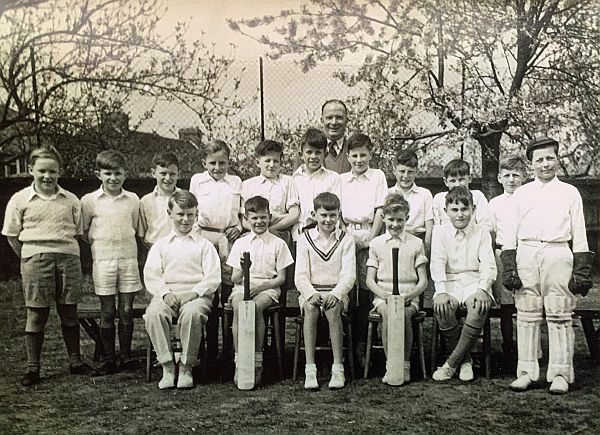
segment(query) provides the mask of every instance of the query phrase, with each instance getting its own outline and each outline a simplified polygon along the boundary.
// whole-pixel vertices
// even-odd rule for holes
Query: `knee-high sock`
[[[115,328],[113,327],[111,328],[100,328],[100,337],[104,348],[105,354],[105,362],[115,362]]]
[[[120,353],[122,358],[126,359],[130,357],[131,353],[132,340],[134,324],[133,322],[124,323],[120,322],[118,324],[118,332],[120,348]]]
[[[76,365],[81,362],[80,349],[80,333],[79,324],[72,326],[61,325],[61,327],[63,338],[69,359],[70,365]]]
[[[481,328],[472,326],[466,322],[462,328],[459,340],[447,361],[448,365],[453,368],[457,368],[463,361],[466,355],[470,353],[471,349],[479,338],[481,332]]]
[[[44,331],[40,332],[26,332],[26,340],[27,362],[27,372],[39,372],[40,368],[40,362],[41,352],[43,344],[44,338]]]

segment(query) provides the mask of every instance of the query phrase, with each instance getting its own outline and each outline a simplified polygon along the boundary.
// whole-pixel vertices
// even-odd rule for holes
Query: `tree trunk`
[[[482,191],[488,200],[502,193],[501,187],[497,180],[500,151],[500,143],[503,132],[509,122],[506,120],[491,123],[484,127],[481,134],[475,134],[474,137],[480,144],[482,159]]]

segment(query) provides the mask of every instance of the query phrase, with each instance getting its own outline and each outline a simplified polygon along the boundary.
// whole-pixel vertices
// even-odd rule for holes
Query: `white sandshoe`
[[[560,395],[568,393],[569,389],[569,385],[567,381],[563,376],[557,375],[553,380],[549,389],[550,393]]]
[[[462,381],[467,382],[473,381],[474,377],[473,369],[471,360],[466,362],[463,362],[460,367],[459,375],[459,379]]]
[[[190,389],[194,387],[192,372],[192,366],[187,365],[180,363],[179,366],[179,372],[177,384],[177,389]]]
[[[433,380],[438,381],[446,381],[451,379],[455,373],[455,369],[449,366],[447,362],[441,367],[437,367],[439,368],[433,373],[432,378]]]
[[[315,364],[306,364],[305,369],[305,379],[304,388],[310,390],[315,390],[319,388],[317,377],[317,370]]]
[[[508,386],[511,390],[519,392],[526,391],[530,386],[533,382],[529,375],[525,374],[520,376]]]
[[[158,384],[158,388],[162,390],[162,389],[166,389],[175,388],[175,365],[171,360],[170,362],[162,364],[163,375],[161,379]]]
[[[342,389],[345,385],[345,381],[344,368],[343,364],[333,364],[331,371],[331,378],[328,387],[331,389]]]

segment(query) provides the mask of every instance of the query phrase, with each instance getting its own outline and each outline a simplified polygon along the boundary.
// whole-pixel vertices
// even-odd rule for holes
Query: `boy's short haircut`
[[[402,212],[409,214],[410,208],[408,201],[399,193],[391,193],[386,196],[385,201],[383,207],[383,212],[384,216],[387,214]]]
[[[328,211],[339,210],[340,208],[340,202],[339,198],[335,194],[328,192],[322,192],[315,197],[313,201],[313,209],[315,212],[320,209],[323,209]]]
[[[279,142],[272,140],[263,140],[256,146],[255,150],[255,154],[258,158],[266,155],[269,153],[277,153],[282,156],[283,152],[283,145]]]
[[[265,198],[261,196],[255,196],[250,198],[246,201],[244,205],[245,213],[251,212],[256,213],[265,212],[270,213],[269,201]]]
[[[152,168],[156,168],[156,166],[167,167],[173,165],[179,168],[179,159],[174,153],[170,152],[160,152],[162,153],[157,153],[153,156],[152,163]]]
[[[115,150],[106,150],[99,153],[96,158],[95,162],[96,170],[115,170],[121,168],[125,170],[127,169],[127,163],[125,158],[122,153]]]
[[[330,104],[338,104],[342,106],[345,112],[346,116],[348,115],[348,111],[347,107],[343,101],[336,99],[331,99],[324,102],[321,108],[321,114],[322,114],[326,106]]]
[[[228,145],[224,141],[220,140],[211,140],[202,147],[202,158],[206,158],[210,154],[216,153],[222,151],[224,151],[227,157],[230,158],[230,149]]]
[[[324,133],[320,130],[315,128],[309,128],[304,134],[301,139],[301,151],[307,146],[323,150],[327,149],[327,138]]]
[[[464,160],[460,159],[454,159],[447,163],[444,168],[444,177],[446,178],[450,177],[465,176],[470,176],[470,167],[469,163]]]
[[[174,205],[178,205],[182,210],[198,207],[198,203],[197,199],[194,194],[186,190],[176,190],[170,197],[168,201],[168,209],[171,210],[173,209]]]
[[[399,152],[396,157],[396,165],[402,165],[407,166],[411,168],[418,168],[418,155],[412,150],[406,149]]]
[[[510,154],[503,157],[500,161],[499,166],[499,170],[515,170],[521,172],[523,175],[527,173],[527,168],[528,166],[526,160],[522,157],[518,155],[514,154]]]
[[[473,206],[474,204],[473,196],[470,190],[463,186],[456,186],[451,188],[446,196],[445,201],[445,205],[454,204],[454,203],[461,204],[468,206]]]
[[[29,165],[34,166],[36,160],[42,158],[51,159],[57,162],[60,168],[62,165],[62,159],[58,151],[52,146],[47,146],[49,147],[43,146],[45,147],[34,148],[31,152],[29,156],[29,160],[28,161]]]
[[[346,142],[348,151],[350,151],[356,148],[362,147],[366,147],[370,152],[372,149],[372,143],[370,138],[366,135],[358,133],[355,133],[350,136]]]

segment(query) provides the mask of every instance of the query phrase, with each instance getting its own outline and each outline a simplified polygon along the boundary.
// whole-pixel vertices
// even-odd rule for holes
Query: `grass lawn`
[[[99,378],[69,376],[64,347],[56,314],[52,313],[47,329],[42,359],[42,383],[30,389],[22,388],[19,383],[25,360],[24,337],[24,310],[18,281],[11,280],[0,284],[0,433],[192,433],[387,433],[391,432],[416,434],[445,433],[554,433],[559,434],[600,433],[600,368],[591,361],[580,326],[575,328],[576,342],[575,360],[576,382],[567,396],[550,396],[545,381],[529,392],[517,394],[507,390],[513,374],[501,371],[497,320],[492,323],[494,352],[492,380],[478,378],[468,385],[456,379],[441,385],[430,380],[413,382],[397,389],[380,383],[380,372],[370,379],[353,381],[343,390],[329,391],[326,387],[327,378],[320,379],[325,388],[318,392],[305,392],[300,381],[294,383],[289,379],[277,382],[266,372],[266,385],[251,392],[238,391],[233,384],[212,379],[188,391],[159,391],[156,385],[161,370],[155,369],[152,383],[145,383],[143,370]],[[82,354],[90,362],[94,343],[82,332]],[[143,323],[137,320],[134,347],[143,347]],[[289,339],[285,365],[291,374],[292,343]],[[266,370],[275,371],[275,363],[268,361]],[[547,337],[543,327],[543,348],[547,350]],[[547,364],[546,356],[542,361],[542,374]],[[429,318],[425,325],[426,333],[431,325]],[[599,298],[596,288],[593,297]]]

